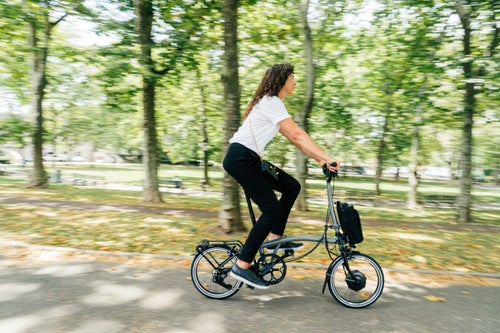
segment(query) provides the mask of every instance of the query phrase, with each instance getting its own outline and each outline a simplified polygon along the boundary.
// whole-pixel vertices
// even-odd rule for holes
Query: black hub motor
[[[358,270],[354,270],[346,275],[346,282],[349,288],[355,291],[358,291],[364,288],[366,284],[366,279],[365,275]]]

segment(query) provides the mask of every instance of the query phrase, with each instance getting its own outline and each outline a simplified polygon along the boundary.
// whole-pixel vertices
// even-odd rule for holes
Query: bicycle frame
[[[328,202],[328,208],[325,222],[323,232],[321,236],[286,236],[275,240],[265,241],[261,246],[259,250],[260,255],[265,255],[265,248],[269,246],[276,246],[275,250],[271,253],[275,254],[280,250],[278,245],[290,241],[294,242],[298,241],[303,242],[317,243],[312,249],[301,255],[288,260],[288,262],[302,259],[314,251],[320,244],[324,244],[329,254],[330,252],[328,245],[331,244],[336,244],[343,247],[347,242],[343,239],[339,230],[340,224],[337,215],[336,215],[333,197],[334,193],[334,179],[338,177],[337,173],[331,171],[324,165],[323,170],[325,177]],[[241,249],[242,243],[238,240],[203,240],[201,244],[197,247],[197,252],[207,247],[220,245],[225,246],[231,245]],[[256,222],[256,219],[251,200],[247,194],[245,193],[246,200],[252,224],[253,226]],[[328,228],[332,228],[335,233],[335,237],[328,237]],[[293,252],[289,252],[289,255],[285,255],[285,257],[290,257]]]
[[[275,254],[280,250],[278,245],[289,241],[296,242],[294,241],[317,243],[312,249],[301,255],[287,260],[287,262],[299,260],[305,257],[314,251],[321,243],[324,244],[329,254],[332,254],[328,247],[328,244],[337,244],[341,246],[345,245],[346,241],[341,236],[339,230],[340,224],[334,208],[334,202],[333,198],[334,192],[334,179],[338,177],[337,173],[329,170],[325,165],[323,168],[323,172],[325,177],[328,201],[328,209],[323,232],[321,236],[286,236],[275,240],[265,241],[259,249],[260,256],[265,254],[264,249],[269,246],[276,246],[275,250],[271,253]],[[245,196],[251,219],[253,226],[256,222],[256,219],[251,200],[245,192]],[[334,229],[335,233],[335,237],[328,237],[328,228]],[[293,252],[285,251],[285,257],[290,257]]]

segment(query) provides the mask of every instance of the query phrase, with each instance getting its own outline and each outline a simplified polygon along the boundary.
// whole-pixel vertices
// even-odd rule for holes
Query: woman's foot
[[[246,269],[240,268],[236,263],[231,267],[230,276],[251,286],[255,288],[261,289],[265,289],[269,288],[269,283],[265,281],[258,276],[250,269]]]

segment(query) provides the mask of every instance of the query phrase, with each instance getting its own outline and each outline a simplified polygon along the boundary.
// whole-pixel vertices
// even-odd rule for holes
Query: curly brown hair
[[[244,114],[243,119],[247,117],[255,105],[265,96],[277,96],[285,84],[289,76],[294,73],[294,66],[287,63],[283,63],[281,64],[276,64],[270,67],[266,72],[259,86],[254,94],[252,99],[247,108]]]

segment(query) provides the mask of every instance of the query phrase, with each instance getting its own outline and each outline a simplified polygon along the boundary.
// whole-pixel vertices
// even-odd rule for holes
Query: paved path
[[[141,255],[120,256],[8,243],[0,241],[0,333],[112,333],[116,332],[167,333],[196,333],[200,332],[239,333],[262,331],[285,332],[333,332],[337,331],[418,333],[423,332],[498,332],[500,325],[500,279],[474,276],[418,274],[410,272],[400,273],[386,271],[386,287],[382,296],[375,304],[365,309],[348,309],[337,303],[328,292],[321,294],[324,270],[311,270],[292,266],[285,281],[264,291],[244,289],[228,300],[219,301],[206,298],[196,291],[189,278],[189,259],[167,260]],[[6,205],[70,208],[99,210],[139,212],[143,209],[163,209],[142,206],[101,205],[42,199],[0,194],[0,203]],[[500,228],[495,226],[446,225],[461,230],[499,233]],[[184,213],[201,214],[214,214],[199,209]],[[437,224],[436,229],[445,227]]]
[[[70,251],[52,251],[48,248],[0,245],[0,333],[130,333],[134,332],[149,333],[253,333],[257,331],[288,332],[319,332],[352,331],[361,333],[396,332],[404,333],[455,332],[497,332],[500,325],[500,279],[386,273],[386,286],[382,297],[373,305],[364,309],[349,309],[337,303],[328,292],[321,294],[323,272],[290,268],[287,279],[267,290],[250,290],[245,288],[228,300],[211,300],[198,293],[192,285],[189,276],[189,261],[160,260],[149,257],[124,258],[107,255],[92,255]]]

